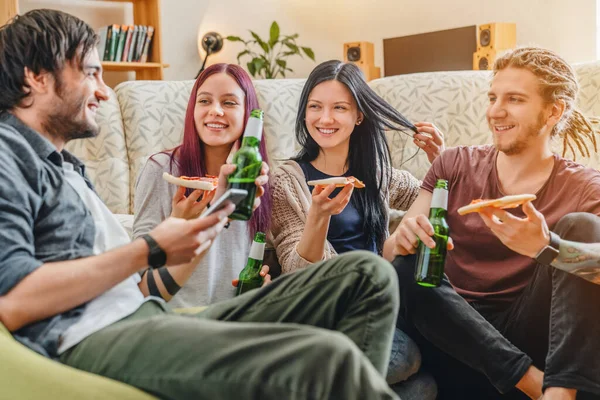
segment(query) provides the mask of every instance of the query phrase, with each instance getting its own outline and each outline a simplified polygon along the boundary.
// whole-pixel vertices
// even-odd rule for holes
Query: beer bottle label
[[[265,243],[263,243],[253,242],[253,243],[250,250],[249,258],[262,261],[264,256]]]
[[[262,119],[254,118],[253,117],[248,119],[246,127],[244,133],[244,137],[254,137],[260,141],[262,137],[263,123]]]
[[[441,189],[434,189],[430,208],[440,208],[446,210],[448,209],[448,194],[447,190]]]

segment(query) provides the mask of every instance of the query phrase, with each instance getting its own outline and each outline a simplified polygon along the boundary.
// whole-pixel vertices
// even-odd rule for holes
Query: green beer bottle
[[[415,280],[419,285],[427,287],[439,287],[443,278],[445,261],[447,250],[447,245],[449,234],[449,227],[446,221],[448,197],[448,181],[443,179],[438,179],[434,189],[429,216],[429,220],[434,230],[433,239],[437,245],[432,249],[424,245],[421,240],[419,244],[419,251],[415,273]]]
[[[264,250],[266,233],[258,232],[255,235],[250,251],[247,263],[243,270],[240,272],[236,295],[239,295],[248,291],[261,287],[263,283],[263,278],[260,273],[263,263]]]
[[[259,109],[254,109],[251,113],[246,126],[241,147],[235,154],[233,158],[233,162],[237,167],[235,171],[228,177],[228,188],[244,189],[249,193],[243,201],[239,203],[233,213],[229,215],[230,219],[248,221],[251,217],[256,191],[255,180],[260,173],[262,165],[262,158],[259,149],[263,128],[263,111]]]

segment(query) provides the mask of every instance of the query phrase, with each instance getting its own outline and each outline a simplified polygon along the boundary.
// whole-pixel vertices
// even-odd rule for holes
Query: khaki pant
[[[155,302],[147,302],[133,315],[92,335],[61,357],[62,363],[130,384],[164,399],[278,399],[397,399],[383,378],[386,372],[395,322],[399,306],[397,278],[389,263],[367,252],[353,252],[279,278],[268,286],[211,306],[199,313],[191,315],[176,315]]]

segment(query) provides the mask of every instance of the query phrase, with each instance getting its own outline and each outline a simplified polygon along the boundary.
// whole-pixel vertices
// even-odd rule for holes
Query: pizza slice
[[[361,181],[354,177],[351,176],[347,177],[335,177],[317,180],[307,181],[308,185],[313,186],[327,186],[331,184],[335,184],[337,188],[338,187],[343,187],[348,184],[353,184],[355,188],[364,188],[365,184]]]
[[[199,177],[192,177],[184,176],[176,177],[164,171],[163,175],[163,179],[169,183],[188,188],[209,191],[216,189],[218,185],[218,177],[213,176]]]
[[[506,196],[496,199],[478,199],[474,200],[469,204],[458,209],[458,215],[464,215],[469,213],[478,212],[487,207],[493,207],[501,209],[515,208],[529,201],[535,200],[536,196],[532,194],[522,194],[518,195],[512,195]]]

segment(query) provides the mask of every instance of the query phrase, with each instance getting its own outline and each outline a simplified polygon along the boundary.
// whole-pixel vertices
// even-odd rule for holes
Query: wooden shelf
[[[102,64],[104,71],[135,71],[149,69],[164,68],[168,65],[159,64],[161,63],[149,62],[144,63],[138,62],[119,62],[103,61]]]
[[[149,62],[144,63],[128,62],[109,62],[103,61],[102,64],[105,71],[135,71],[137,80],[163,80],[163,69],[169,66],[162,62],[162,47],[161,36],[162,34],[160,12],[160,0],[94,0],[97,2],[107,2],[130,3],[133,5],[133,24],[140,25],[153,26],[155,30],[151,45]],[[0,25],[3,25],[9,19],[19,12],[19,0],[0,0]]]

